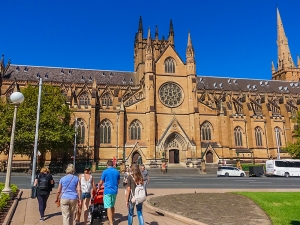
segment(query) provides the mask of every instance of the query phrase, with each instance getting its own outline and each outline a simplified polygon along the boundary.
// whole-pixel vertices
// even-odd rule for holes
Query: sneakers
[[[40,221],[44,221],[44,217],[42,217],[41,216]]]

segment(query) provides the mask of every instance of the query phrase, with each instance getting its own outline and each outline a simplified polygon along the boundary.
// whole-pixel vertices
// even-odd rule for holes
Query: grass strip
[[[271,220],[274,225],[300,225],[300,192],[234,192],[247,197],[251,199],[264,210]]]

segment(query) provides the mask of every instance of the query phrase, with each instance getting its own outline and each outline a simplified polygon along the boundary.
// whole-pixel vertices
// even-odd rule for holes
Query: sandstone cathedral
[[[43,84],[49,84],[61,88],[61,93],[66,96],[67,103],[74,112],[74,122],[77,117],[80,140],[77,144],[77,151],[87,152],[80,156],[83,160],[87,158],[94,162],[104,162],[115,157],[118,162],[126,161],[127,165],[135,162],[140,155],[145,164],[165,158],[170,164],[185,164],[192,161],[196,163],[204,159],[207,164],[215,164],[240,158],[241,162],[262,161],[271,158],[276,158],[278,149],[293,141],[295,125],[292,119],[297,113],[300,102],[299,90],[300,66],[299,57],[295,66],[278,9],[277,12],[277,41],[278,55],[277,62],[271,64],[272,80],[258,80],[202,76],[197,75],[195,56],[191,34],[187,33],[186,57],[179,56],[175,48],[174,29],[171,20],[170,24],[168,38],[159,39],[158,27],[152,37],[150,30],[144,32],[142,18],[140,18],[134,42],[134,71],[130,72],[44,67],[5,63],[3,57],[0,66],[0,90],[1,98],[6,99],[17,87],[21,90],[28,84],[38,86],[39,78],[43,78]],[[41,156],[45,162],[63,160],[64,156],[47,153]],[[26,161],[31,159],[16,154],[14,160]],[[285,151],[280,151],[282,159],[290,157]],[[0,159],[6,160],[7,156],[2,155]]]

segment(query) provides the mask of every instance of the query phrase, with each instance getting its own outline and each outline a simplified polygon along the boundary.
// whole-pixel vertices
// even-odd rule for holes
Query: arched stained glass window
[[[209,122],[206,122],[202,124],[201,129],[201,134],[202,140],[211,140],[211,127]]]
[[[172,58],[170,57],[166,59],[164,65],[165,63],[165,73],[175,73],[175,60]]]
[[[100,143],[106,143],[104,144],[111,143],[111,122],[110,124],[109,120],[106,119],[102,121],[100,125]]]
[[[140,140],[141,138],[141,125],[139,121],[137,120],[136,120],[132,122],[130,126],[130,136],[131,140]]]
[[[262,137],[262,129],[260,127],[256,127],[255,130],[255,134],[256,146],[261,147],[263,146]]]
[[[84,93],[80,95],[79,100],[79,105],[82,106],[86,106],[90,105],[90,101],[89,97],[87,93]]]
[[[235,145],[238,147],[242,147],[243,146],[242,139],[242,129],[240,127],[236,127],[234,130]]]

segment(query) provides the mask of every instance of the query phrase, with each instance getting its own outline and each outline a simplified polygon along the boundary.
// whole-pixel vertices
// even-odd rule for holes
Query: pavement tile
[[[55,203],[54,203],[56,195],[56,190],[54,190],[49,197],[47,206],[45,214],[45,221],[39,221],[40,217],[39,215],[37,199],[30,199],[30,189],[24,189],[22,197],[18,205],[14,215],[11,222],[11,225],[36,225],[34,224],[43,225],[58,225],[62,224],[62,217],[61,213],[60,208],[57,208]],[[145,223],[147,225],[184,225],[184,223],[168,217],[164,216],[157,215],[154,211],[147,208],[148,207],[143,206],[143,212]],[[127,224],[127,209],[125,206],[125,198],[124,189],[120,188],[115,207],[116,209],[115,214],[116,224],[124,225]],[[171,194],[170,190],[156,189],[148,190],[148,193],[153,196],[161,195],[166,194]],[[105,221],[94,220],[93,225],[97,225],[106,224]],[[134,220],[133,224],[138,224],[137,217],[134,217]],[[177,193],[175,189],[172,193]],[[83,225],[83,223],[80,224]]]

